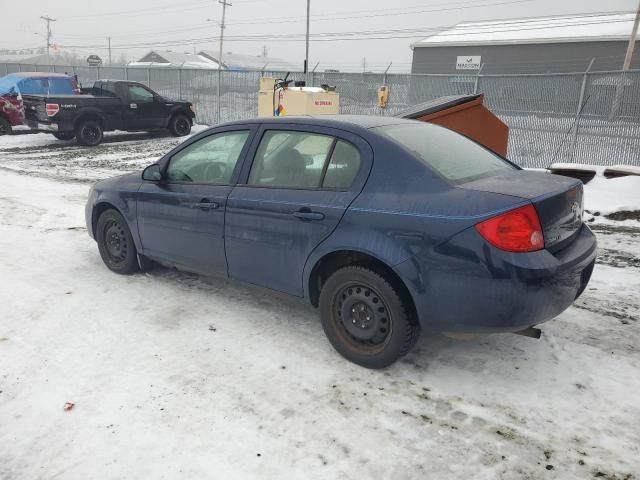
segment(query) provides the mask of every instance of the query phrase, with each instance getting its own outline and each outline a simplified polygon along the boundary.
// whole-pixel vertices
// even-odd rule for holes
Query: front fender
[[[99,190],[92,195],[90,221],[87,217],[88,228],[91,228],[90,235],[95,238],[95,226],[97,222],[99,214],[107,208],[115,208],[125,219],[130,230],[137,250],[140,251],[142,246],[138,230],[137,215],[137,190],[132,191]],[[86,216],[89,217],[89,211]]]

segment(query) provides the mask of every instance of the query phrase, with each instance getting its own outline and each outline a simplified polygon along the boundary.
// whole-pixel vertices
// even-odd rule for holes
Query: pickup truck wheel
[[[177,114],[172,117],[170,121],[169,128],[171,134],[178,137],[188,135],[191,130],[191,121],[186,115],[182,114]]]
[[[85,146],[97,146],[103,141],[103,130],[101,124],[97,121],[91,120],[87,120],[80,123],[77,128],[75,134],[78,143]]]
[[[75,134],[72,132],[57,132],[53,133],[53,136],[59,140],[70,140],[74,138]]]
[[[419,336],[420,328],[410,314],[411,310],[401,294],[387,280],[377,273],[366,268],[355,266],[348,266],[337,271],[325,282],[320,295],[320,312],[323,329],[334,348],[345,358],[366,368],[383,368],[390,365],[410,351]]]
[[[8,120],[4,118],[0,117],[0,136],[5,135],[10,135],[12,131],[12,127]]]
[[[139,271],[139,266],[137,252],[132,236],[125,220],[120,213],[113,209],[108,209],[101,214],[97,222],[96,235],[99,251],[102,259],[107,267],[112,271],[119,274],[130,274]]]

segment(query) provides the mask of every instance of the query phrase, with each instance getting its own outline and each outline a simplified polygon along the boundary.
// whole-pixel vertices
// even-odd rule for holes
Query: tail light
[[[59,112],[59,104],[51,104],[47,103],[45,107],[46,112],[47,116],[51,117],[55,115]]]
[[[533,252],[544,248],[544,237],[537,213],[533,205],[530,204],[507,212],[479,223],[475,227],[482,237],[494,246],[502,250],[510,252]]]

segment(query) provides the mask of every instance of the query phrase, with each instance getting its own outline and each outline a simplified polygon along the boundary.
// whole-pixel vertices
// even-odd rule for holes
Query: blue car
[[[383,368],[409,352],[421,331],[457,334],[525,331],[562,313],[583,292],[590,278],[596,257],[596,239],[582,219],[583,191],[580,180],[524,170],[461,135],[435,125],[395,118],[362,116],[325,116],[251,120],[215,126],[190,138],[143,171],[99,182],[91,189],[86,208],[86,223],[106,266],[116,273],[130,274],[158,263],[206,275],[221,275],[307,299],[319,312],[324,330],[333,347],[346,358],[368,368]]]

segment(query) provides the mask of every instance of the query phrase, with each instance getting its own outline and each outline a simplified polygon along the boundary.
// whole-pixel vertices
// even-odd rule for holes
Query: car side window
[[[166,177],[168,182],[182,182],[216,184],[229,184],[234,170],[249,136],[250,131],[235,131],[220,133],[208,136],[190,145],[177,153],[171,158],[166,171]]]
[[[154,99],[154,95],[148,90],[140,86],[136,85],[129,85],[128,87],[129,101],[137,103],[151,103]]]
[[[334,143],[334,138],[326,135],[305,132],[273,130],[266,131],[258,147],[248,180],[249,185],[285,188],[316,188],[320,187],[326,161]]]
[[[101,90],[100,94],[103,96],[112,97],[116,97],[116,91],[115,84],[111,83],[102,83],[101,86]]]
[[[361,162],[361,158],[357,149],[351,144],[340,139],[336,144],[329,164],[327,168],[322,187],[336,189],[349,189],[359,170]]]

